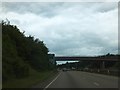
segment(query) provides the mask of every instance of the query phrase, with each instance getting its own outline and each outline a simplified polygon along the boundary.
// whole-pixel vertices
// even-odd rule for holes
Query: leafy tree
[[[18,26],[10,25],[10,21],[9,23],[3,21],[1,22],[2,26],[2,53],[3,51],[2,60],[3,76],[3,81],[10,80],[8,79],[15,78],[21,78],[29,76],[29,71],[30,67],[38,71],[49,70],[50,66],[50,64],[48,56],[48,49],[44,43],[45,42],[38,40],[40,39],[36,39],[32,36],[31,35],[27,37],[24,35],[24,31],[22,34],[20,31],[17,27]]]

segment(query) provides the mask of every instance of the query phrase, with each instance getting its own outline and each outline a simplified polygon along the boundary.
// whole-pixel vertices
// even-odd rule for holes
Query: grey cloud
[[[61,6],[62,4],[63,3],[58,3],[60,4],[51,2],[50,3],[46,3],[42,2],[44,3],[33,2],[29,3],[31,2],[27,3],[29,2],[3,2],[3,6],[2,4],[3,8],[5,7],[4,13],[5,12],[16,12],[20,14],[23,13],[24,14],[25,13],[29,13],[27,12],[32,13],[39,15],[37,14],[39,14],[43,16],[50,17],[51,17],[57,14],[56,11],[53,10]]]
[[[60,12],[65,10],[68,9],[70,10],[71,8],[71,12],[71,13],[76,9],[83,12],[83,8],[85,12],[87,9],[87,13],[90,10],[102,12],[106,12],[111,10],[115,10],[113,9],[117,8],[116,5],[118,3],[110,3],[112,2],[104,3],[97,3],[91,2],[87,3],[83,2],[75,3],[77,2],[70,2],[66,3],[60,2],[59,3],[51,2],[47,3],[43,2],[39,3],[41,2],[37,3],[39,2],[30,2],[32,3],[28,2],[30,3],[26,2],[3,2],[2,5],[5,13],[6,12],[16,12],[20,14],[23,13],[23,14],[26,13],[32,13],[43,16],[48,17],[54,17],[54,16],[59,14]],[[74,10],[72,10],[71,7],[74,9]],[[4,8],[5,6],[5,10]]]
[[[113,32],[117,32],[117,13],[115,10],[117,6],[115,3],[4,3],[4,7],[7,13],[5,15],[11,19],[14,24],[18,24],[18,26],[24,30],[26,30],[26,35],[30,34],[44,41],[47,46],[51,52],[55,53],[57,55],[94,55],[110,53],[115,53],[117,50],[117,43],[115,43],[115,39],[117,41],[116,34],[118,34]],[[10,15],[12,15],[16,16],[14,17]],[[108,12],[111,11],[113,12]],[[25,19],[28,18],[30,19]]]
[[[53,43],[49,43],[48,47],[49,46],[50,46],[52,51],[56,52],[57,55],[65,55],[63,54],[68,55],[85,55],[87,53],[88,55],[92,55],[96,53],[96,54],[100,53],[101,54],[105,54],[109,52],[111,52],[117,50],[117,46],[110,46],[109,40],[105,40],[105,38],[97,35],[95,34],[87,33],[83,33],[86,35],[82,35],[78,37],[80,38],[75,38],[75,36],[72,38],[68,38],[62,37],[60,41],[59,39],[53,40]]]
[[[118,8],[118,3],[116,2],[108,2],[106,3],[101,3],[101,5],[99,5],[99,3],[95,5],[97,8],[95,8],[96,11],[104,13]]]

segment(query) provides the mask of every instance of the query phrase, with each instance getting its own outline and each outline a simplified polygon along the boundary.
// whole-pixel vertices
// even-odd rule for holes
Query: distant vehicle
[[[76,68],[72,67],[72,70],[76,70]]]
[[[62,71],[67,71],[67,69],[65,68],[63,68]]]

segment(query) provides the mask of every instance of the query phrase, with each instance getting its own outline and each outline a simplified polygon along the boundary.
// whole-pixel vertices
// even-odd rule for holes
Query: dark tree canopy
[[[16,27],[18,26],[10,25],[10,23],[7,23],[3,21],[1,22],[2,26],[2,53],[3,51],[2,60],[3,76],[3,81],[5,81],[11,78],[20,78],[25,77],[29,75],[29,69],[32,68],[38,71],[48,70],[52,68],[49,67],[51,67],[49,63],[48,53],[48,49],[44,43],[38,39],[36,39],[32,36],[31,35],[27,37],[24,35],[24,31],[23,33]]]

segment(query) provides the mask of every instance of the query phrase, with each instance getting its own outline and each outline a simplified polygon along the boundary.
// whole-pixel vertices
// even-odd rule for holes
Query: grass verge
[[[38,72],[34,70],[30,71],[32,72],[29,77],[18,79],[13,79],[9,81],[8,81],[2,85],[2,88],[30,88],[31,86],[41,82],[47,79],[52,75],[56,74],[56,72],[54,71],[50,71]]]

